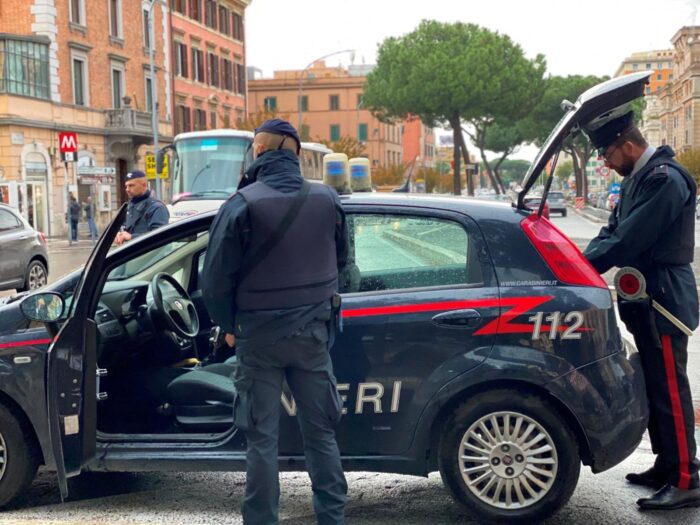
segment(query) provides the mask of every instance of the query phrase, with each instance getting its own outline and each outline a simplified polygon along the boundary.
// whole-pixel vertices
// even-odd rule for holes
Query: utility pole
[[[157,85],[154,67],[155,42],[154,19],[154,8],[158,0],[150,0],[148,11],[149,41],[149,60],[151,83],[151,118],[153,141],[153,151],[154,159],[157,158],[159,148],[158,119]],[[156,195],[157,199],[161,200],[161,183],[160,174],[156,171]]]

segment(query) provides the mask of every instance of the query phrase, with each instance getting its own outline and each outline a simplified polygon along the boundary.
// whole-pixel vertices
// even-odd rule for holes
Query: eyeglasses
[[[616,143],[618,142],[613,142],[613,143],[605,148],[600,148],[598,152],[599,154],[605,161],[609,162],[612,155],[619,146],[620,145]]]

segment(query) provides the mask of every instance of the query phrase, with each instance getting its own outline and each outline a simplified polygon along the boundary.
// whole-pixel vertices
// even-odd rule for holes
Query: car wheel
[[[443,480],[455,499],[487,522],[530,523],[544,519],[557,511],[569,500],[576,486],[580,471],[580,459],[575,437],[558,412],[551,404],[538,396],[509,389],[500,389],[479,394],[458,406],[445,423],[439,446],[439,468]]]
[[[19,291],[31,291],[42,287],[47,284],[48,274],[46,267],[40,260],[32,260],[27,268],[24,285]]]
[[[27,489],[35,477],[39,462],[36,452],[32,446],[33,440],[27,435],[19,421],[8,408],[0,404],[0,507],[4,507]]]
[[[567,211],[565,208],[562,212],[562,217],[566,217],[567,215]]]

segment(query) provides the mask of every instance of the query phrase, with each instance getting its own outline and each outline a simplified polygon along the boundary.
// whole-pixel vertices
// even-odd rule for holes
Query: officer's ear
[[[254,157],[256,158],[260,156],[266,149],[264,145],[261,143],[254,143],[253,145],[254,153]]]

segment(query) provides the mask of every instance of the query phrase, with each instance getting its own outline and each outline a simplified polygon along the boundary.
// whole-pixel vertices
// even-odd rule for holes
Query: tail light
[[[565,284],[597,287],[607,289],[607,285],[600,275],[592,266],[574,243],[548,220],[533,214],[525,218],[521,223],[521,227],[526,235],[558,279]]]
[[[40,231],[38,233],[43,244],[46,245],[47,245],[47,241],[44,233]]]

